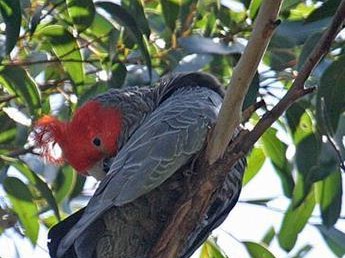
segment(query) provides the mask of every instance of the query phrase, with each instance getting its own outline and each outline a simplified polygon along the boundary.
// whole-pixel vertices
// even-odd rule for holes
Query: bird
[[[52,258],[71,257],[96,257],[96,249],[104,250],[102,257],[112,257],[109,250],[114,247],[108,243],[113,241],[107,232],[115,223],[123,235],[136,227],[144,228],[139,219],[147,219],[146,228],[155,227],[159,229],[164,227],[164,215],[168,216],[170,211],[169,202],[173,203],[183,192],[183,188],[179,185],[184,179],[193,180],[190,174],[197,173],[192,165],[207,143],[207,135],[216,121],[223,99],[224,93],[221,85],[213,75],[201,72],[170,74],[162,77],[153,87],[129,87],[121,89],[113,89],[92,98],[78,108],[70,121],[61,121],[52,116],[45,115],[34,124],[33,137],[36,147],[40,149],[42,157],[48,162],[54,164],[68,163],[81,175],[94,177],[101,182],[86,207],[73,214],[50,229],[48,236],[50,240],[48,244],[50,254]],[[221,190],[208,209],[206,215],[185,242],[179,257],[184,258],[190,257],[199,246],[205,241],[212,231],[223,222],[238,200],[241,190],[242,181],[247,159],[241,158],[229,171],[225,179]],[[146,244],[153,236],[143,234],[134,239],[122,239],[117,246],[119,254],[124,253],[125,245],[131,242],[143,248],[141,258],[148,258]],[[118,216],[126,217],[126,224],[116,220],[110,210],[117,212]],[[61,155],[55,155],[53,149],[57,144],[61,150]],[[160,214],[151,211],[161,207],[166,207]],[[137,213],[128,212],[128,207],[141,211]],[[128,254],[120,257],[135,257]]]

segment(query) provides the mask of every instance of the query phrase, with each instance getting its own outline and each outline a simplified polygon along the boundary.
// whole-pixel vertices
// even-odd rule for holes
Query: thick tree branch
[[[234,70],[234,74],[228,87],[222,108],[221,108],[218,120],[208,146],[208,159],[211,164],[223,155],[232,137],[235,130],[241,121],[242,105],[250,84],[257,69],[259,63],[266,49],[274,30],[279,23],[277,19],[282,0],[265,0],[262,5],[256,19],[252,35],[244,52]]]

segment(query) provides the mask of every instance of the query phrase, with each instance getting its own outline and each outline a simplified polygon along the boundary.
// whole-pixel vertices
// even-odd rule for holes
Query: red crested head
[[[61,164],[64,160],[68,163],[80,173],[86,175],[88,170],[104,158],[115,155],[117,151],[117,140],[121,131],[121,114],[116,108],[103,105],[99,102],[94,100],[88,102],[78,109],[70,122],[62,122],[51,116],[45,116],[38,120],[34,128],[33,138],[36,146],[40,148],[42,152],[42,156],[49,162],[55,164]],[[57,143],[63,154],[57,157],[54,153],[54,147]]]

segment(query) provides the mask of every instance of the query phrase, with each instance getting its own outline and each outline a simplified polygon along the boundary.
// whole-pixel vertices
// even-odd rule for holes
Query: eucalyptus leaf
[[[219,42],[216,42],[215,39],[209,38],[204,37],[196,35],[193,35],[193,36],[181,38],[179,39],[179,43],[181,47],[192,53],[207,54],[217,54],[221,55],[238,54],[243,52],[244,48],[244,46],[239,43],[235,43],[229,46]]]
[[[100,8],[107,12],[115,20],[121,25],[125,27],[136,41],[143,56],[148,67],[150,79],[152,78],[152,67],[151,60],[149,52],[145,38],[143,34],[139,28],[134,17],[125,9],[119,5],[109,2],[101,2],[96,2],[96,7]]]
[[[258,243],[247,241],[243,242],[251,258],[275,258],[275,256],[263,245]]]
[[[313,13],[310,13],[306,20],[306,22],[312,22],[316,21],[321,20],[328,17],[333,16],[333,15],[337,9],[341,1],[339,0],[329,0],[324,2],[323,3],[323,4],[312,12]]]
[[[327,244],[335,255],[337,255],[337,257],[343,257],[345,254],[345,244],[344,246],[345,240],[345,233],[333,227],[329,228],[326,227],[322,225],[315,225],[322,235],[325,240]]]
[[[259,172],[262,167],[266,157],[262,149],[257,147],[254,147],[249,156],[247,160],[247,168],[246,168],[243,180],[243,185],[245,185]]]
[[[172,32],[174,31],[176,26],[176,22],[178,18],[180,6],[179,2],[175,0],[160,0],[160,3],[162,7],[162,10],[166,25],[169,27]]]
[[[88,28],[92,23],[94,19],[95,13],[95,7],[92,0],[66,0],[67,8],[70,16],[78,32],[81,32]]]
[[[148,21],[145,15],[144,8],[142,1],[134,0],[121,0],[121,6],[124,7],[127,11],[129,13],[135,18],[137,24],[142,33],[146,35],[146,37],[149,37],[151,32],[150,33],[150,28],[148,22]]]
[[[345,77],[345,55],[342,55],[328,67],[322,76],[320,81],[320,85],[319,89],[317,93],[317,122],[319,127],[322,131],[322,133],[327,133],[332,135],[336,132],[340,116],[345,110],[345,89],[344,85]]]
[[[71,33],[62,26],[60,25],[49,25],[40,29],[35,33],[39,36],[43,36],[47,38],[55,54],[62,64],[63,68],[68,74],[72,80],[75,86],[82,85],[85,79],[84,74],[84,68],[82,56],[80,52],[79,44]]]
[[[41,195],[47,202],[49,206],[53,211],[55,216],[59,220],[61,219],[57,203],[52,192],[52,191],[44,180],[30,169],[27,165],[26,165],[22,163],[18,162],[13,164],[14,167],[19,171],[28,179],[31,184],[35,186],[35,188],[39,191]]]
[[[284,193],[287,197],[291,197],[293,191],[294,185],[294,181],[291,172],[291,166],[289,162],[286,157],[287,145],[284,143],[276,136],[277,130],[273,128],[269,128],[261,137],[261,141],[263,144],[263,149],[266,157],[269,157],[282,183]]]
[[[9,55],[11,51],[12,51],[16,44],[19,36],[22,18],[20,0],[1,0],[0,3],[0,12],[5,23],[6,27],[5,31],[6,37],[6,44],[5,48],[6,52],[6,55]]]
[[[76,183],[76,179],[77,177],[76,173],[71,167],[67,166],[63,168],[62,168],[57,178],[57,182],[55,194],[55,199],[57,203],[60,203],[67,198],[69,198],[73,191]]]
[[[276,234],[275,230],[273,226],[271,226],[267,231],[262,240],[262,244],[263,243],[268,246],[269,246]]]
[[[208,239],[203,245],[201,250],[200,257],[201,258],[227,258],[227,257],[223,252],[217,243],[212,239]]]
[[[284,216],[282,224],[278,234],[278,238],[279,244],[284,250],[289,251],[293,249],[297,240],[298,234],[302,231],[311,215],[313,211],[315,206],[315,202],[314,191],[311,191],[300,206],[296,208],[291,204]]]
[[[334,225],[337,221],[340,215],[342,202],[342,192],[343,194],[342,185],[342,179],[340,171],[336,171],[331,174],[325,179],[318,184],[317,183],[320,198],[319,200],[321,212],[321,215],[323,223],[326,227],[330,227]]]
[[[38,237],[39,226],[38,215],[38,210],[36,205],[33,200],[33,197],[29,189],[22,181],[17,178],[13,177],[8,177],[3,181],[3,186],[11,203],[14,212],[18,215],[19,219],[23,226],[25,231],[25,234],[30,240],[33,245],[37,245],[36,244]]]
[[[7,89],[10,94],[14,95],[18,95],[21,100],[27,105],[29,109],[31,114],[37,116],[40,114],[41,102],[40,104],[41,98],[39,92],[38,87],[35,81],[24,69],[20,67],[10,66],[0,67],[0,83]]]

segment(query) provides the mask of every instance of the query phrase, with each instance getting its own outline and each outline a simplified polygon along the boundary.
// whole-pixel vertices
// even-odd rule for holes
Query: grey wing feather
[[[210,124],[215,121],[221,102],[221,97],[216,93],[208,89],[199,87],[190,89],[182,89],[161,104],[159,108],[153,112],[143,124],[135,133],[120,152],[117,157],[122,162],[114,162],[109,171],[113,176],[112,181],[119,186],[115,197],[113,192],[114,184],[112,187],[105,189],[104,194],[108,198],[113,198],[114,205],[121,205],[132,201],[158,186],[167,179],[191,158],[192,155],[201,150],[209,128]],[[210,96],[219,100],[215,104]]]
[[[192,88],[182,88],[178,90],[167,99],[154,111],[150,114],[119,152],[115,158],[106,177],[102,182],[86,208],[82,217],[79,221],[62,240],[58,250],[58,257],[62,256],[78,238],[81,233],[93,222],[112,206],[119,206],[130,202],[147,193],[161,184],[183,165],[196,153],[202,149],[210,124],[216,120],[222,99],[217,93],[209,89],[200,87]]]

